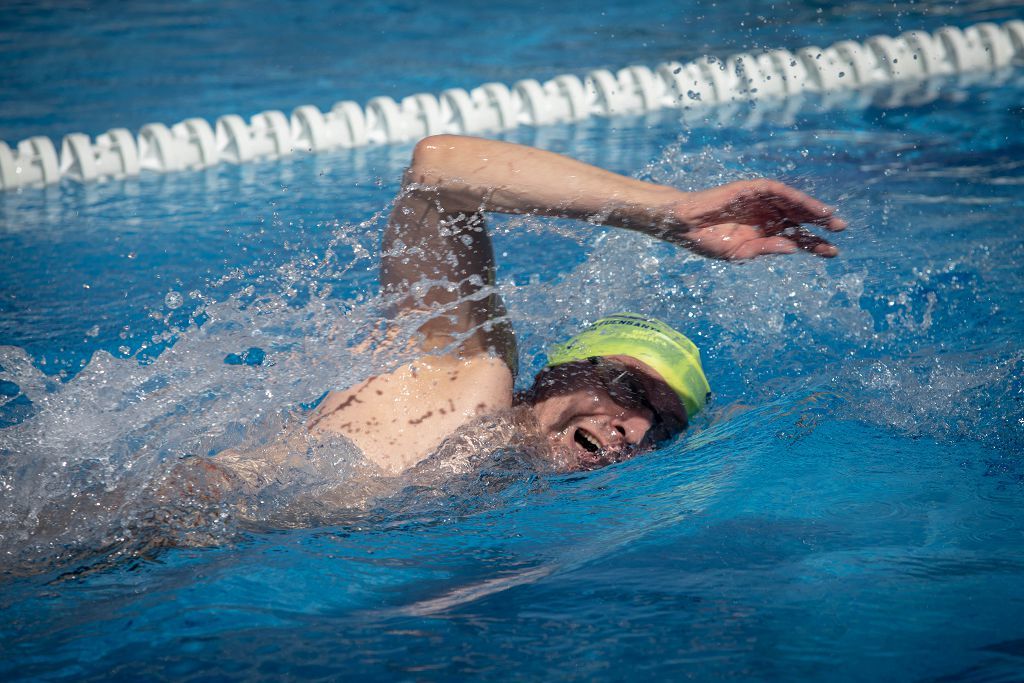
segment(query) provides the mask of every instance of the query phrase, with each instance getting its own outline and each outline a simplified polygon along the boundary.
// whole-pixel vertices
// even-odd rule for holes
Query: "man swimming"
[[[695,345],[663,322],[627,312],[603,318],[547,353],[548,362],[528,390],[517,396],[513,392],[517,353],[511,326],[495,287],[495,262],[483,214],[493,212],[564,217],[637,231],[715,258],[738,259],[803,250],[825,258],[837,254],[834,247],[802,226],[807,223],[838,231],[846,226],[829,207],[781,183],[761,180],[740,182],[692,193],[624,177],[552,153],[507,143],[444,135],[419,142],[382,238],[380,273],[383,300],[394,307],[384,345],[407,362],[346,389],[329,392],[313,412],[277,431],[268,443],[257,439],[213,455],[188,455],[152,472],[141,467],[143,482],[126,478],[113,488],[91,480],[75,496],[54,498],[34,514],[35,539],[4,559],[10,572],[34,572],[58,562],[90,562],[100,547],[107,562],[161,547],[217,544],[237,525],[257,529],[336,522],[351,511],[362,511],[409,490],[418,497],[474,472],[495,453],[508,453],[540,471],[585,471],[626,459],[680,434],[704,404],[709,389]],[[416,329],[412,342],[402,342],[403,331]]]
[[[767,180],[740,181],[693,194],[622,176],[552,153],[509,143],[441,134],[418,142],[383,237],[380,273],[382,291],[394,304],[394,318],[424,316],[415,360],[346,389],[330,392],[305,423],[312,435],[344,435],[386,473],[397,474],[428,458],[448,436],[480,417],[518,407],[534,421],[532,427],[547,444],[560,469],[591,469],[632,456],[685,430],[692,415],[702,408],[709,390],[695,345],[661,321],[631,313],[605,318],[548,354],[549,364],[521,397],[513,394],[516,354],[515,339],[500,297],[494,292],[495,261],[483,214],[492,212],[562,217],[637,231],[709,257],[732,260],[804,251],[823,257],[836,256],[837,248],[801,225],[812,224],[837,232],[847,226],[831,208],[784,184]]]

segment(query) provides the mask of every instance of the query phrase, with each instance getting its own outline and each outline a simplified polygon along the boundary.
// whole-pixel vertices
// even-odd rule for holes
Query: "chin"
[[[550,463],[555,471],[559,473],[568,473],[582,470],[577,455],[563,447],[552,447],[548,449]]]

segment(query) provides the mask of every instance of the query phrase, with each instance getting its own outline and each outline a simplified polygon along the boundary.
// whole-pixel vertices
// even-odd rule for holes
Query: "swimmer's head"
[[[556,451],[577,463],[569,469],[591,469],[625,459],[642,450],[649,449],[686,429],[689,419],[705,405],[710,389],[701,367],[699,351],[690,340],[660,320],[629,313],[622,313],[598,320],[586,329],[548,352],[549,361],[526,396],[543,431]]]

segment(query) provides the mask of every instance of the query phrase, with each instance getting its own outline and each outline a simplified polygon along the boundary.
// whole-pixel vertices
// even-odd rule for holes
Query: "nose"
[[[624,411],[609,417],[608,423],[610,440],[609,445],[620,448],[631,445],[637,445],[641,443],[652,425],[651,418],[638,411]]]

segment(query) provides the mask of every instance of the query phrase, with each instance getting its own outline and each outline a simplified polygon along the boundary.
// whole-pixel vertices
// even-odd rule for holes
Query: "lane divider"
[[[92,139],[83,133],[71,133],[62,139],[59,155],[50,138],[38,135],[19,142],[14,149],[0,141],[0,190],[52,184],[64,177],[82,182],[131,177],[144,171],[167,172],[202,169],[225,162],[238,164],[291,154],[408,141],[439,132],[471,134],[581,120],[589,117],[641,113],[667,108],[708,107],[723,104],[782,100],[804,93],[834,94],[880,85],[905,83],[945,76],[998,72],[1024,60],[1024,21],[1014,20],[1001,24],[981,23],[962,29],[947,26],[932,33],[913,31],[894,37],[879,35],[860,43],[846,39],[826,48],[811,46],[796,51],[776,50],[758,54],[735,54],[723,60],[706,56],[688,63],[668,62],[653,67],[631,66],[616,71],[594,70],[581,77],[566,73],[542,83],[529,78],[509,86],[489,82],[471,90],[449,89],[438,95],[414,94],[397,101],[389,97],[374,97],[364,107],[352,101],[338,102],[326,113],[311,105],[299,106],[288,116],[278,110],[258,113],[247,121],[235,114],[222,116],[212,125],[203,118],[190,118],[169,127],[161,123],[145,124],[136,135],[124,128],[114,128]]]

